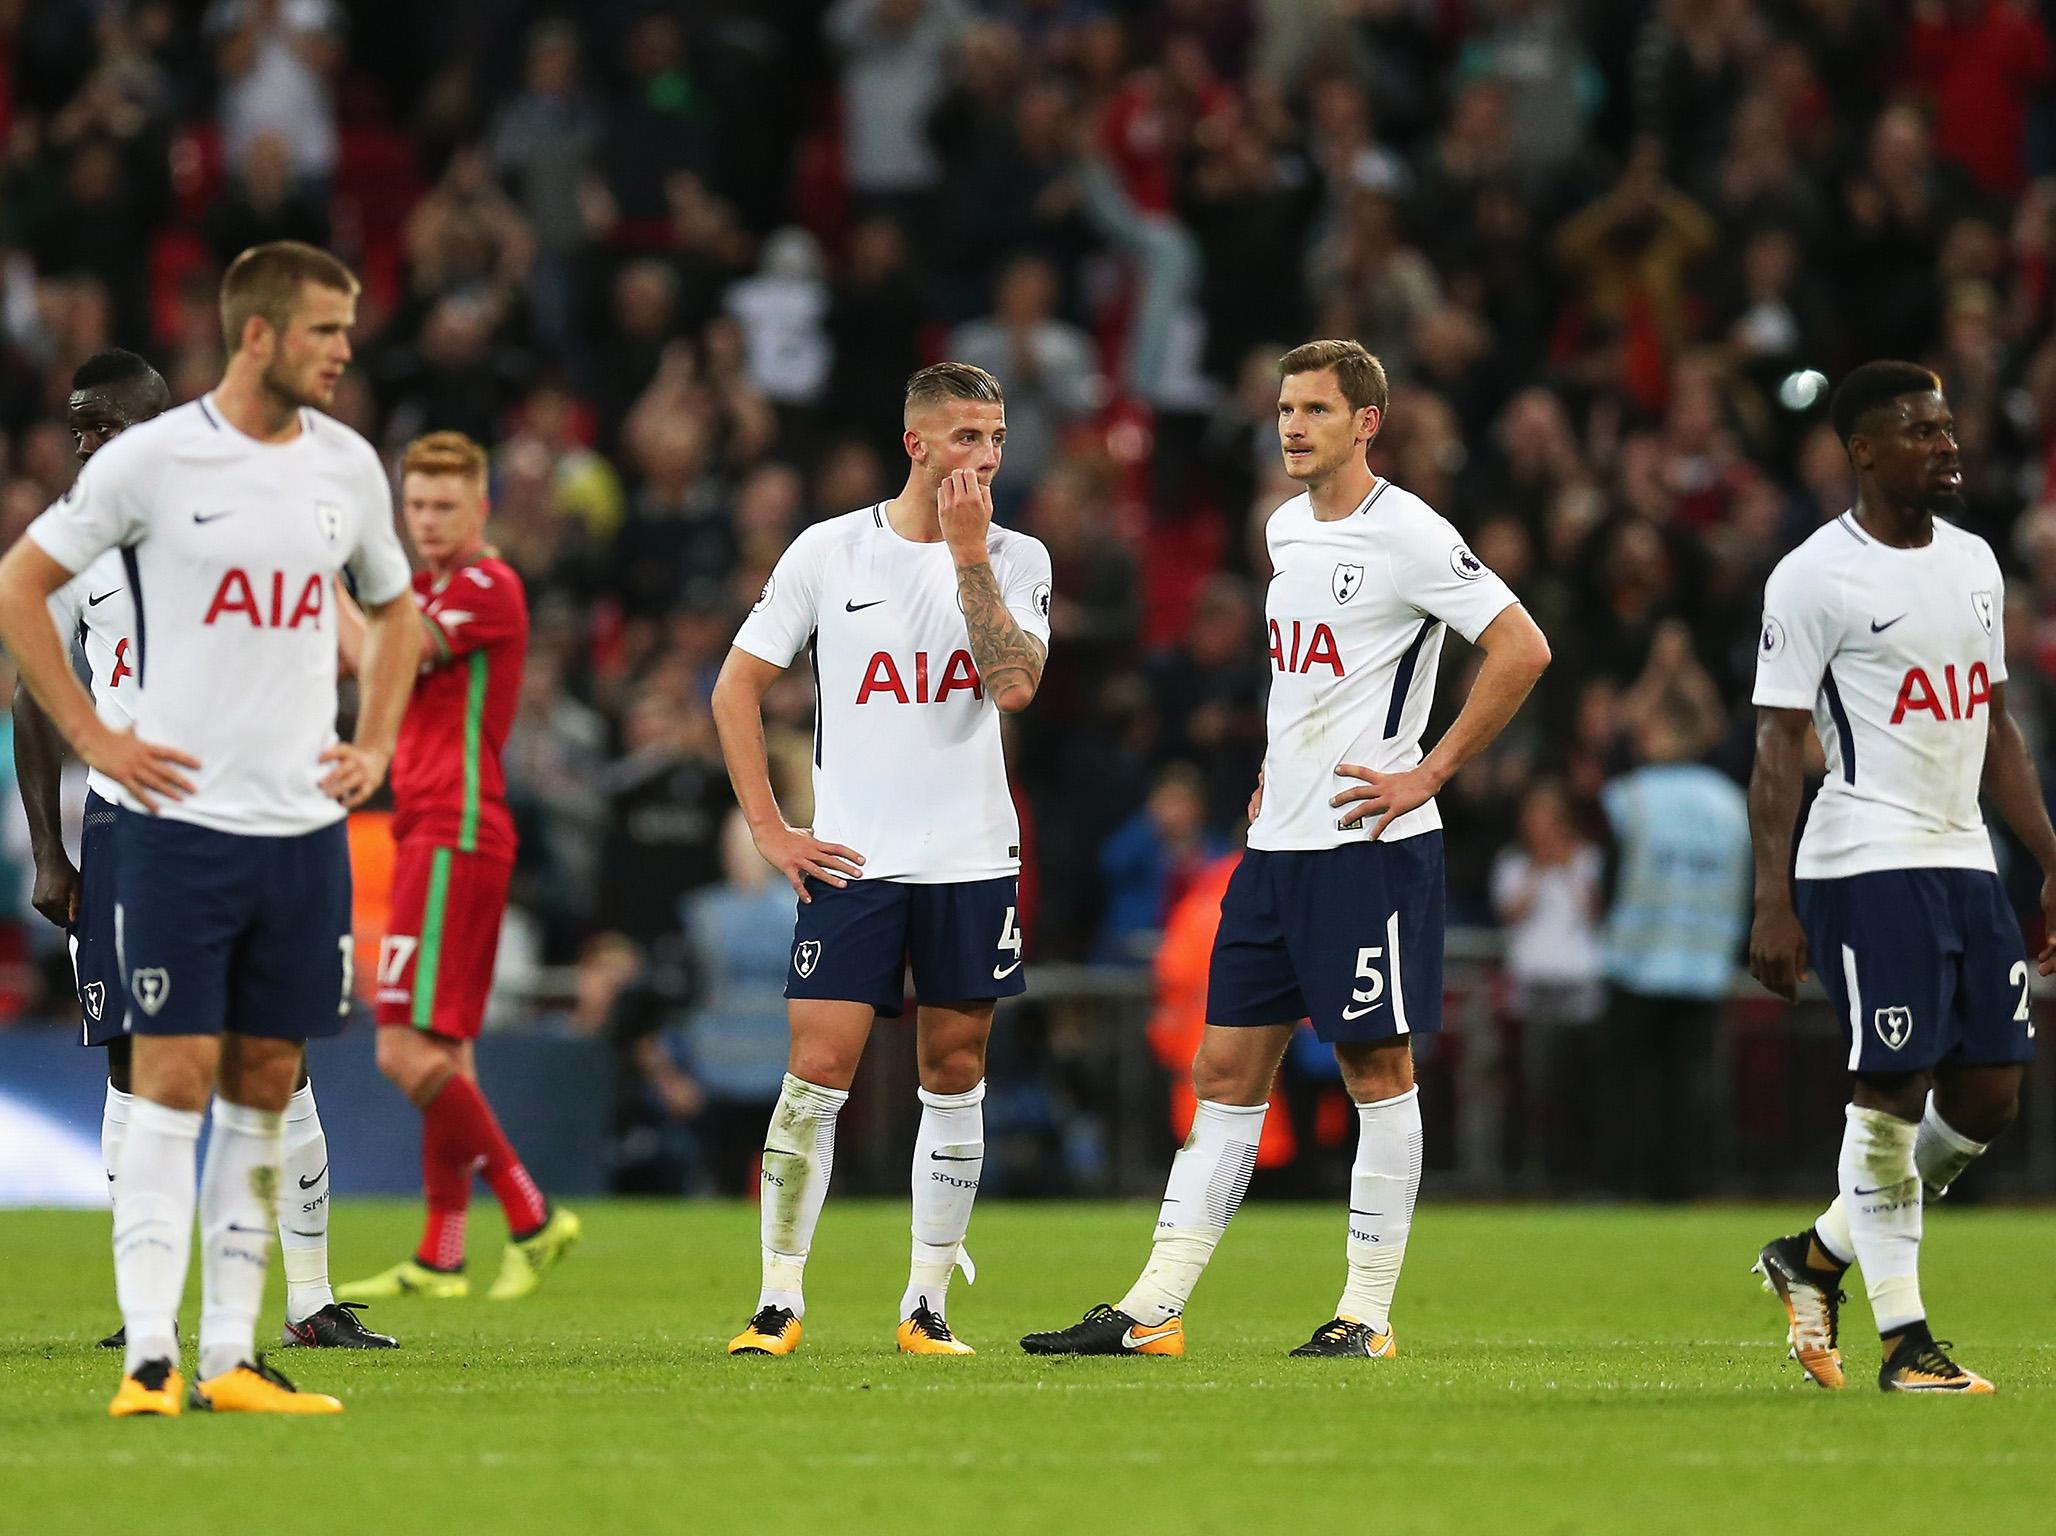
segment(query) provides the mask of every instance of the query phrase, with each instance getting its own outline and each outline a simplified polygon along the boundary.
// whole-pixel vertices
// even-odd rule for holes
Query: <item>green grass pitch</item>
[[[755,1211],[741,1205],[588,1203],[585,1243],[529,1302],[384,1303],[367,1320],[403,1338],[397,1354],[279,1353],[289,1375],[347,1400],[340,1420],[106,1420],[119,1362],[89,1347],[115,1320],[104,1216],[0,1212],[0,1530],[11,1532],[303,1530],[601,1536],[613,1532],[1034,1532],[1655,1532],[1852,1531],[1939,1517],[1956,1530],[2050,1530],[2056,1418],[2056,1254],[2047,1213],[1940,1209],[1930,1214],[1925,1288],[1939,1327],[2002,1391],[1988,1400],[1885,1399],[1872,1388],[1873,1337],[1860,1295],[1846,1309],[1850,1391],[1819,1393],[1784,1359],[1776,1305],[1745,1271],[1761,1241],[1804,1220],[1794,1209],[1602,1210],[1439,1206],[1429,1197],[1418,1217],[1396,1318],[1403,1358],[1389,1362],[1288,1361],[1283,1354],[1329,1315],[1342,1274],[1340,1210],[1252,1205],[1240,1214],[1189,1314],[1190,1352],[1183,1360],[1031,1361],[1013,1341],[1119,1295],[1144,1252],[1147,1207],[988,1205],[972,1230],[980,1283],[953,1289],[952,1322],[981,1352],[975,1360],[901,1359],[890,1336],[907,1250],[902,1206],[831,1202],[812,1259],[807,1343],[792,1360],[727,1359],[720,1350],[755,1300]],[[409,1205],[345,1202],[334,1220],[334,1273],[353,1278],[398,1258],[416,1230]],[[473,1217],[474,1285],[490,1282],[500,1233],[489,1205]]]

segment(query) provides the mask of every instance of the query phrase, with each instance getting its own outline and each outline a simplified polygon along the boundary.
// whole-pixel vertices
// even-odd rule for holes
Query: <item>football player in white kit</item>
[[[1047,650],[1052,564],[1041,542],[993,524],[989,487],[1000,466],[1007,429],[1000,383],[974,366],[947,362],[916,372],[906,388],[903,444],[911,465],[899,496],[807,528],[782,557],[738,635],[714,691],[713,710],[732,781],[760,852],[792,882],[800,904],[785,988],[793,1043],[762,1156],[762,1286],[754,1315],[728,1348],[732,1355],[789,1355],[802,1338],[803,1271],[830,1178],[835,1128],[875,1016],[899,1017],[912,966],[922,1112],[914,1154],[912,1258],[895,1337],[902,1353],[969,1355],[945,1321],[946,1296],[953,1268],[974,1274],[963,1248],[983,1165],[984,1062],[996,999],[1025,989],[1018,903],[1019,829],[1006,778],[999,715],[1024,710],[1039,686]],[[761,717],[763,694],[802,650],[809,650],[816,689],[813,828],[797,830],[783,820],[769,778]]]
[[[115,789],[100,773],[89,773],[79,865],[74,867],[63,844],[59,810],[63,741],[24,686],[17,686],[12,708],[17,778],[29,827],[36,876],[32,901],[39,913],[68,931],[82,1022],[82,1044],[106,1049],[109,1075],[100,1136],[111,1204],[118,1204],[118,1168],[132,1101],[131,1051],[114,932]],[[284,1343],[319,1347],[392,1348],[397,1341],[363,1326],[354,1306],[337,1303],[326,1274],[330,1200],[327,1144],[304,1061],[284,1121],[278,1228],[288,1279]],[[110,550],[50,598],[59,634],[73,638],[82,653],[98,713],[117,730],[133,724],[130,706],[137,692],[133,608],[120,555]],[[81,465],[128,426],[157,417],[170,403],[166,382],[144,358],[120,348],[89,357],[74,374],[66,415]],[[99,1347],[125,1349],[125,1331],[117,1328]]]
[[[81,758],[117,788],[116,936],[133,1050],[134,1101],[120,1164],[115,1259],[127,1344],[112,1416],[177,1415],[183,1399],[175,1321],[188,1269],[196,1204],[202,1232],[203,1303],[193,1408],[306,1415],[341,1411],[336,1398],[297,1391],[254,1351],[279,1180],[282,1126],[308,1036],[335,1033],[349,1007],[352,946],[345,813],[375,790],[390,759],[420,650],[407,561],[394,528],[390,482],[374,449],[354,432],[311,408],[327,403],[348,359],[358,283],[337,259],[314,248],[284,241],[243,252],[224,275],[220,308],[231,359],[215,391],[127,431],[96,453],[72,487],[0,561],[0,635],[38,703]],[[108,550],[118,550],[135,611],[136,727],[120,732],[103,723],[73,674],[46,600]],[[352,571],[366,615],[356,741],[336,741],[336,574]],[[196,1202],[196,1145],[210,1095],[215,1121]]]
[[[1293,1355],[1374,1358],[1397,1353],[1389,1315],[1420,1182],[1422,1135],[1410,1040],[1441,1028],[1444,878],[1437,790],[1506,726],[1549,662],[1548,642],[1506,585],[1474,556],[1453,527],[1417,497],[1373,474],[1365,459],[1386,415],[1387,389],[1383,367],[1356,341],[1309,342],[1279,359],[1278,430],[1287,473],[1308,488],[1274,512],[1265,531],[1274,573],[1265,599],[1272,675],[1265,756],[1245,854],[1227,886],[1210,968],[1206,1029],[1192,1071],[1198,1102],[1191,1134],[1173,1164],[1147,1268],[1118,1304],[1099,1304],[1074,1325],[1021,1340],[1031,1354],[1183,1354],[1182,1311],[1250,1182],[1271,1085],[1299,1018],[1333,1047],[1360,1121],[1346,1238],[1347,1279],[1334,1315]],[[1425,758],[1421,750],[1444,633],[1453,628],[1484,651],[1484,664],[1457,719]]]
[[[1987,544],[1943,519],[1963,507],[1955,425],[1937,377],[1914,363],[1880,361],[1858,367],[1836,392],[1830,414],[1858,477],[1857,503],[1781,560],[1767,582],[1753,703],[1759,708],[1750,804],[1757,881],[1749,965],[1764,986],[1788,998],[1811,966],[1848,1037],[1851,1090],[1837,1171],[1840,1194],[1810,1230],[1767,1243],[1755,1267],[1785,1306],[1791,1353],[1823,1388],[1845,1384],[1838,1339],[1840,1284],[1851,1262],[1860,1265],[1883,1349],[1878,1381],[1884,1391],[1990,1394],[1990,1381],[1957,1365],[1931,1333],[1917,1278],[1924,1199],[1937,1199],[2013,1120],[2034,1034],[2029,959],[2000,881],[1978,800],[1981,788],[2041,868],[2044,932],[2056,931],[2056,842],[2032,757],[2006,707],[2003,576]],[[1806,733],[1819,736],[1827,772],[1793,859]],[[2042,944],[2040,973],[2056,971],[2056,942]]]

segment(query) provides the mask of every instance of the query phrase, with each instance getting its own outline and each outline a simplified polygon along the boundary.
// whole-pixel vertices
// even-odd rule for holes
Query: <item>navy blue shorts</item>
[[[1268,1026],[1308,1018],[1322,1042],[1375,1042],[1441,1030],[1445,900],[1442,833],[1436,830],[1389,843],[1368,841],[1313,851],[1246,851],[1226,887],[1210,965],[1207,1022],[1228,1027]]]
[[[1850,1043],[1848,1070],[1875,1075],[1924,1071],[1941,1064],[1985,1066],[2025,1063],[2033,1057],[2032,974],[2020,930],[1996,874],[1966,869],[1915,868],[1795,882],[1795,906],[1807,936],[1811,969],[1818,975]]]
[[[885,1017],[901,1017],[906,993],[905,977],[911,962],[914,995],[919,1002],[937,1004],[995,999],[1024,992],[1023,946],[1018,917],[1018,877],[1011,875],[982,881],[936,884],[857,880],[839,889],[809,877],[806,886],[813,900],[797,907],[794,946],[786,980],[785,997],[867,1003]]]
[[[346,1022],[352,981],[351,882],[346,829],[342,822],[302,835],[273,837],[232,834],[121,808],[117,823],[121,854],[117,876],[116,936],[127,993],[127,1027],[132,1033],[167,1035],[233,1033],[292,1040],[334,1035]]]
[[[90,791],[86,797],[82,838],[77,912],[69,943],[82,1015],[82,1045],[103,1046],[123,1035],[123,991],[115,938],[114,919],[118,837],[116,827],[117,807]]]

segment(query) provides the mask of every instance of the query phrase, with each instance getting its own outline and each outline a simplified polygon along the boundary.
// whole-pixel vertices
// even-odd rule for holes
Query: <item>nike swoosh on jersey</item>
[[[204,514],[196,511],[192,515],[195,524],[206,524],[233,515],[240,509],[230,509],[209,514]]]
[[[108,592],[96,596],[88,597],[87,606],[96,606],[119,593],[123,589],[113,589]]]
[[[1908,615],[1902,614],[1890,620],[1880,623],[1874,619],[1870,621],[1870,629],[1873,634],[1881,633],[1895,625]]]
[[[860,604],[846,600],[846,612],[855,613],[874,606],[879,606],[888,599],[879,599]]]
[[[1023,962],[1017,959],[1013,964],[1004,968],[995,967],[992,973],[993,980],[1005,979],[1019,969]]]

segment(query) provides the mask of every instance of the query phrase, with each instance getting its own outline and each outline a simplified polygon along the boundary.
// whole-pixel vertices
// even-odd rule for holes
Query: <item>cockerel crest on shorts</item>
[[[793,965],[799,976],[806,978],[812,975],[820,959],[822,946],[820,940],[807,940],[799,943],[794,950]]]

